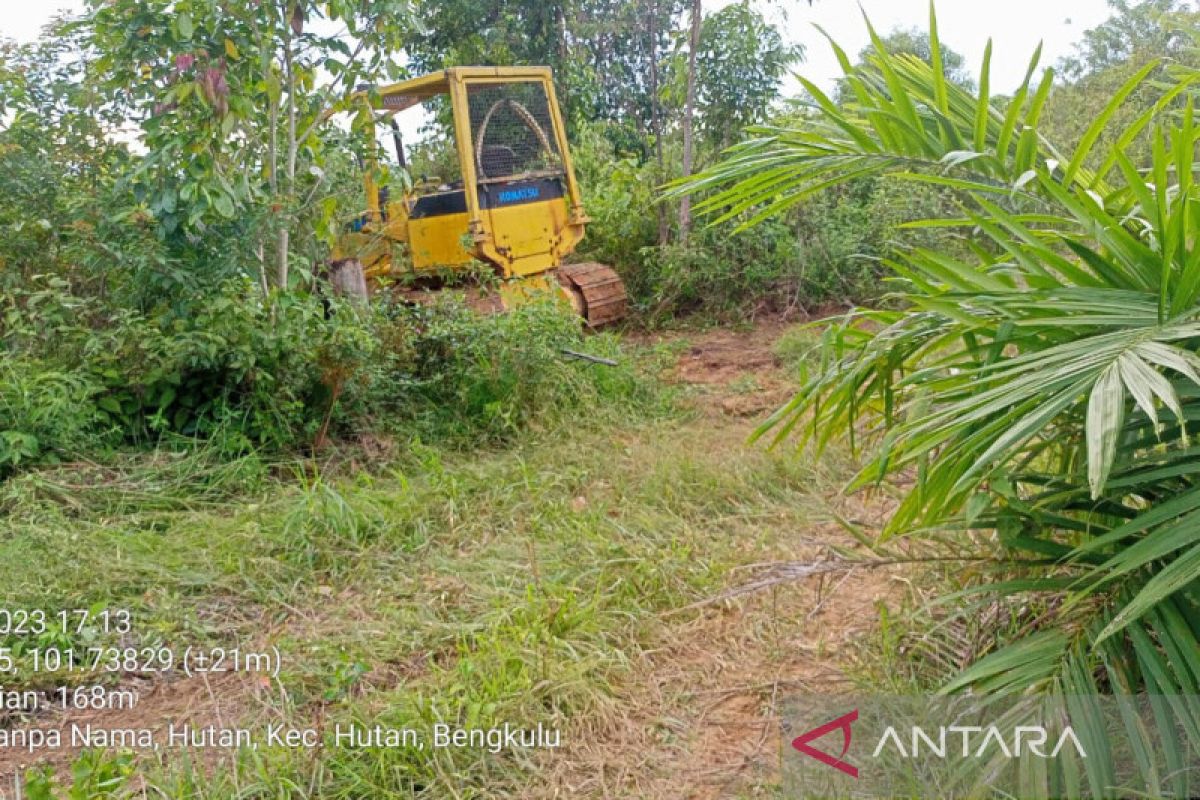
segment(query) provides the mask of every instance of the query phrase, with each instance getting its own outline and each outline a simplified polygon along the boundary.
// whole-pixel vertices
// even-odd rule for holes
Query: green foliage
[[[884,261],[899,246],[937,246],[960,250],[965,248],[950,234],[937,230],[907,230],[902,226],[910,220],[938,215],[953,208],[953,194],[933,187],[901,185],[872,178],[864,178],[833,187],[796,206],[786,217],[795,221],[795,234],[800,240],[800,262],[794,268],[800,282],[796,289],[796,299],[804,305],[874,303],[883,297],[887,272]]]
[[[0,477],[20,467],[62,454],[74,453],[93,443],[95,430],[101,419],[94,400],[100,388],[86,376],[78,373],[48,369],[44,364],[13,359],[0,359]]]
[[[190,313],[182,315],[163,309],[147,315],[130,311],[101,311],[95,304],[60,296],[57,302],[95,313],[91,325],[82,325],[74,318],[59,318],[43,313],[50,304],[43,293],[13,293],[4,344],[24,359],[10,362],[13,387],[27,387],[21,396],[29,397],[30,387],[53,387],[61,393],[69,386],[76,403],[74,413],[61,422],[62,436],[40,437],[47,442],[76,440],[82,427],[77,418],[91,422],[91,433],[104,434],[110,443],[146,441],[168,433],[205,438],[222,431],[235,451],[256,443],[277,447],[294,445],[311,432],[312,405],[320,392],[322,359],[331,347],[343,355],[348,348],[337,345],[352,332],[357,353],[369,353],[372,340],[353,315],[343,314],[326,323],[320,302],[303,296],[283,296],[270,306],[248,296],[248,286],[231,282]],[[21,430],[36,435],[50,424],[31,421]],[[72,381],[48,380],[48,376],[71,376]],[[60,406],[49,404],[45,414]]]
[[[1103,691],[1188,695],[1200,670],[1200,632],[1187,622],[1200,616],[1200,545],[1196,538],[1200,475],[1193,442],[1200,392],[1200,260],[1192,232],[1200,205],[1192,161],[1200,134],[1190,99],[1178,115],[1169,106],[1190,87],[1194,74],[1168,86],[1157,104],[1105,138],[1104,133],[1155,66],[1139,69],[1100,107],[1074,149],[1060,148],[1038,133],[1052,74],[1033,87],[1036,55],[1025,83],[1005,109],[951,81],[924,60],[890,53],[876,36],[870,66],[845,69],[854,101],[838,108],[813,90],[820,114],[801,128],[766,132],[694,182],[691,189],[723,187],[700,204],[725,218],[761,221],[783,213],[824,187],[874,175],[952,189],[963,201],[956,217],[921,223],[972,230],[983,242],[963,254],[928,248],[906,249],[887,264],[908,284],[900,311],[858,311],[828,335],[827,363],[760,432],[824,445],[844,432],[852,439],[870,429],[871,458],[852,485],[861,488],[903,475],[917,479],[884,529],[883,538],[994,529],[998,538],[979,542],[1004,574],[1020,577],[981,588],[993,597],[1027,595],[1035,611],[998,648],[955,676],[945,689],[1087,695]],[[1175,737],[1180,724],[1192,746],[1200,744],[1200,709],[1178,704],[1160,720],[1164,739]],[[1153,131],[1150,165],[1140,173],[1123,150],[1147,129]],[[1106,792],[1104,768],[1087,773],[1095,794]],[[1158,775],[1147,772],[1140,791],[1160,792]]]
[[[1151,58],[1184,59],[1194,44],[1197,14],[1186,0],[1144,0],[1132,3],[1127,0],[1107,0],[1114,13],[1109,19],[1095,28],[1085,31],[1073,55],[1063,60],[1060,69],[1065,77],[1073,81],[1133,63],[1140,64]]]
[[[656,199],[655,167],[637,154],[615,146],[610,135],[613,125],[596,124],[580,128],[572,154],[578,179],[585,193],[584,200],[591,221],[582,248],[588,258],[629,270],[639,263],[642,249],[655,244],[657,233],[654,204]]]
[[[439,184],[461,181],[461,165],[458,158],[458,153],[453,140],[450,136],[439,131],[434,131],[420,142],[407,149],[409,170],[415,182],[435,181]]]
[[[761,227],[747,235],[729,236],[726,230],[710,229],[696,232],[688,245],[669,245],[645,251],[640,269],[628,276],[633,295],[645,312],[649,323],[661,322],[666,315],[702,312],[724,318],[737,317],[756,308],[775,306],[776,310],[805,303],[810,299],[804,277],[804,255],[794,231],[786,223],[777,222]]]
[[[405,42],[415,72],[428,72],[454,65],[496,65],[545,64],[554,68],[560,101],[569,120],[578,124],[597,120],[631,120],[640,133],[650,130],[655,99],[648,89],[647,76],[651,63],[666,59],[672,31],[684,4],[678,0],[651,3],[625,0],[559,0],[555,2],[514,2],[458,0],[419,3],[419,15],[425,24]]]
[[[876,34],[874,40],[859,51],[856,63],[861,70],[879,72],[874,65],[878,46],[891,55],[913,57],[933,67],[935,52],[930,34],[917,28],[904,28],[898,27],[881,36]],[[941,72],[946,80],[968,89],[974,88],[974,81],[966,65],[966,58],[938,39],[937,58]],[[838,104],[852,103],[855,97],[847,77],[838,77],[832,97]]]
[[[230,282],[187,313],[107,311],[58,290],[12,294],[1,344],[11,356],[0,361],[0,472],[106,445],[148,444],[169,436],[213,441],[230,456],[261,448],[278,452],[320,444],[326,435],[371,430],[466,442],[502,439],[586,402],[631,400],[641,394],[640,381],[627,368],[601,368],[565,360],[562,348],[614,354],[615,343],[602,336],[583,341],[578,318],[557,303],[527,305],[505,315],[483,316],[450,298],[435,308],[382,305],[364,308],[288,293],[264,303],[249,283]],[[79,311],[91,317],[90,325],[79,324]]]
[[[675,315],[697,313],[727,317],[739,316],[755,308],[777,310],[873,300],[882,294],[880,261],[902,233],[897,226],[910,218],[915,209],[928,210],[945,202],[944,193],[934,190],[902,191],[874,180],[827,192],[794,209],[785,219],[731,236],[727,229],[712,228],[695,231],[688,246],[657,246],[655,165],[614,149],[606,134],[608,126],[592,126],[581,130],[574,155],[591,222],[582,249],[585,257],[613,265],[621,272],[636,309],[647,323],[658,324]],[[933,239],[934,235],[908,233],[906,238]]]
[[[879,302],[884,296],[885,260],[896,247],[941,245],[956,251],[966,249],[943,231],[902,229],[904,222],[951,208],[951,192],[929,187],[906,187],[867,178],[821,192],[782,216],[734,233],[722,225],[696,231],[687,246],[671,245],[643,250],[639,268],[626,272],[627,284],[651,323],[668,314],[702,313],[733,320],[753,311],[786,311]]]
[[[126,287],[113,268],[114,261],[146,276],[152,266],[161,266],[152,235],[132,212],[133,196],[119,185],[119,176],[134,168],[134,159],[123,144],[114,143],[105,133],[111,115],[96,99],[94,88],[85,75],[78,36],[59,28],[56,35],[22,47],[0,44],[9,71],[0,70],[0,95],[11,116],[0,131],[0,290],[25,286],[38,275],[70,273],[69,278],[81,291],[122,293]]]
[[[296,252],[313,259],[319,255],[324,206],[315,202],[330,182],[331,152],[343,147],[341,135],[324,124],[328,112],[360,83],[399,72],[391,57],[402,46],[410,11],[407,0],[386,0],[365,5],[348,0],[286,3],[144,0],[90,1],[88,17],[78,24],[97,55],[91,66],[113,103],[141,120],[142,137],[148,151],[135,172],[126,176],[164,237],[207,238],[211,227],[243,226],[223,242],[240,250],[242,269],[258,254],[254,276],[264,288],[271,282],[285,289],[295,280],[290,266]]]
[[[932,66],[934,58],[933,41],[929,33],[916,28],[897,28],[879,38],[885,51],[893,55],[910,55]],[[942,73],[947,80],[968,89],[975,88],[965,57],[939,40],[937,57],[939,58]],[[877,53],[875,45],[869,43],[858,54],[858,64],[869,65]],[[839,89],[844,90],[845,84],[839,82]]]
[[[606,135],[607,126],[592,126],[582,130],[574,153],[580,181],[587,191],[586,204],[592,221],[582,247],[585,257],[615,266],[621,273],[635,308],[652,325],[673,315],[700,312],[715,314],[736,312],[763,299],[778,300],[787,289],[782,282],[799,272],[800,254],[794,234],[783,224],[731,241],[723,231],[710,230],[697,232],[689,246],[657,245],[655,165],[651,162],[642,162],[634,155],[617,152]]]
[[[883,294],[881,261],[900,238],[924,244],[948,239],[942,232],[901,232],[897,227],[908,219],[945,206],[949,193],[933,189],[901,190],[870,180],[808,198],[772,224],[731,238],[722,230],[697,231],[686,246],[659,246],[655,214],[663,209],[651,189],[665,177],[640,152],[614,146],[613,125],[586,127],[578,130],[574,155],[592,224],[583,247],[588,257],[619,267],[638,311],[653,325],[675,314],[701,313],[724,317],[739,316],[755,309],[786,309],[875,300]],[[765,119],[783,69],[800,54],[782,44],[776,31],[746,4],[732,4],[705,19],[699,61],[699,124],[708,153],[726,144],[744,126]],[[931,59],[928,37],[897,32],[885,42],[885,47]],[[668,89],[681,95],[686,66],[681,56],[670,62]],[[939,52],[945,71],[954,80],[961,79],[962,57],[943,47]],[[790,112],[773,123],[782,126],[803,117]],[[679,156],[674,142],[666,146],[668,163]],[[682,99],[676,96],[667,106],[678,106]]]
[[[23,795],[31,800],[108,800],[127,796],[129,782],[134,772],[134,756],[128,753],[113,755],[89,749],[71,764],[70,773],[71,781],[68,786],[62,786],[56,778],[54,770],[47,767],[31,770],[26,776]]]
[[[1200,14],[1174,0],[1159,0],[1132,4],[1122,1],[1111,3],[1115,14],[1097,28],[1085,32],[1074,56],[1064,60],[1059,68],[1067,80],[1058,82],[1050,94],[1041,129],[1049,139],[1069,148],[1077,145],[1087,130],[1096,108],[1100,107],[1134,75],[1149,64],[1155,64],[1148,80],[1142,82],[1123,106],[1116,111],[1112,123],[1102,132],[1096,152],[1104,152],[1116,146],[1115,138],[1142,113],[1153,107],[1178,79],[1179,70],[1200,68],[1194,41],[1200,30]],[[1130,161],[1140,169],[1150,165],[1153,143],[1152,132],[1148,130],[1122,146]],[[1094,155],[1087,164],[1094,168],[1100,165]],[[1173,104],[1182,111],[1182,101]]]
[[[482,316],[453,301],[434,310],[417,311],[411,403],[407,413],[415,422],[432,428],[438,436],[454,440],[507,437],[533,424],[545,425],[565,414],[607,401],[645,397],[644,389],[628,367],[613,368],[564,359],[563,348],[610,357],[617,355],[615,339],[594,336],[583,342],[578,318],[558,301],[525,304],[505,314]]]
[[[803,56],[803,48],[785,45],[779,32],[745,1],[728,5],[703,19],[700,36],[700,47],[696,55],[696,100],[698,132],[714,152],[735,142],[745,127],[766,121],[771,104],[777,99],[785,70]],[[686,57],[678,55],[672,62],[674,91],[679,106],[686,92]]]

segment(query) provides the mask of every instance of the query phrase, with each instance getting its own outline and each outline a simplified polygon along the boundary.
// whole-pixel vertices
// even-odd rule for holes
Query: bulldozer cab
[[[360,91],[350,101],[368,108],[373,122],[391,123],[399,163],[405,167],[406,154],[391,116],[441,96],[448,102],[452,117],[453,146],[457,157],[457,174],[413,183],[400,191],[375,185],[378,169],[365,169],[367,212],[340,241],[334,258],[359,258],[370,279],[406,271],[417,272],[461,268],[476,260],[492,264],[504,278],[536,275],[558,267],[582,238],[586,221],[567,147],[549,68],[459,67],[392,85]]]

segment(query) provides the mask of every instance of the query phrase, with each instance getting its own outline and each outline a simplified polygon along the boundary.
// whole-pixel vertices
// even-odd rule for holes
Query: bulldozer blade
[[[627,295],[621,278],[611,267],[594,262],[561,266],[557,271],[558,278],[579,300],[580,311],[589,327],[599,327],[625,318],[627,311]]]

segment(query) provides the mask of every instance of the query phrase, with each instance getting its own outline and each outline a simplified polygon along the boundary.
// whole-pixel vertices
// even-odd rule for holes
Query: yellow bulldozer
[[[456,157],[453,174],[406,182],[398,193],[380,183],[381,172],[372,154],[364,172],[367,211],[349,224],[337,242],[331,260],[334,266],[358,261],[369,284],[377,287],[389,279],[433,277],[470,270],[479,262],[492,266],[500,280],[496,303],[506,309],[551,291],[566,298],[590,327],[614,322],[626,314],[626,291],[614,269],[598,263],[568,263],[588,224],[549,67],[452,67],[436,73],[382,87],[361,87],[341,109],[356,109],[374,126],[383,122],[390,127],[400,168],[407,170],[406,153],[394,115],[436,98],[448,98]],[[369,145],[373,155],[379,146],[372,132]]]

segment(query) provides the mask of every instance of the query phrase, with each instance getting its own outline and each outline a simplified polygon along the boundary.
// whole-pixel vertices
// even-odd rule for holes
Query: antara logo
[[[821,726],[798,736],[792,742],[792,746],[800,752],[843,772],[851,777],[858,778],[859,773],[856,767],[843,760],[850,747],[852,734],[851,724],[858,719],[859,713],[856,709]],[[836,757],[811,747],[809,743],[821,738],[827,734],[839,729],[843,732],[843,744],[840,756]]]
[[[1044,726],[1017,726],[1007,739],[998,726],[962,726],[941,726],[932,733],[918,726],[911,726],[908,748],[894,726],[887,726],[870,758],[878,758],[884,750],[891,749],[904,758],[916,758],[924,754],[942,759],[956,755],[959,750],[954,744],[961,743],[961,757],[966,758],[990,758],[999,755],[1009,759],[1030,755],[1042,758],[1055,758],[1068,745],[1083,759],[1088,755],[1071,727],[1066,725],[1055,740]],[[859,778],[859,769],[845,760],[852,740],[852,724],[858,720],[860,712],[856,709],[792,740],[792,748],[854,778]],[[817,749],[810,744],[837,730],[842,732],[842,748],[838,757]]]

